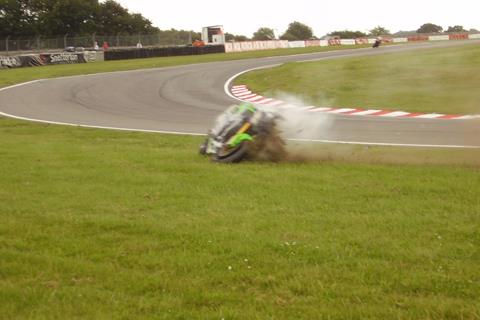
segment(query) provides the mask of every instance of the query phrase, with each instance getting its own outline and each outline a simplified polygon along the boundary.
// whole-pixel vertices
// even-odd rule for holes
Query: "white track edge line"
[[[172,131],[154,130],[127,128],[103,126],[88,125],[51,121],[43,120],[17,116],[8,114],[0,111],[0,115],[3,116],[20,120],[24,120],[33,122],[49,124],[62,125],[76,127],[98,129],[102,129],[133,132],[156,133],[165,134],[199,136],[204,136],[207,134]],[[343,141],[314,139],[295,139],[289,138],[288,141],[299,142],[312,142],[319,143],[338,144],[361,145],[386,146],[418,147],[452,148],[459,148],[480,149],[480,146],[447,145],[412,144],[386,143],[375,143],[363,142]]]
[[[25,117],[17,116],[5,113],[0,111],[0,116],[4,116],[10,118],[27,121],[47,124],[62,125],[67,126],[98,129],[103,129],[123,131],[137,132],[156,133],[182,135],[201,136],[205,136],[206,134],[186,132],[155,130],[143,129],[131,128],[113,127],[81,124],[77,124],[73,123],[52,121],[46,120],[36,119]]]
[[[476,149],[480,149],[480,146],[476,146],[454,145],[445,145],[423,144],[413,144],[391,143],[369,142],[345,141],[328,140],[314,139],[287,139],[288,141],[299,142],[313,142],[333,144],[365,145],[382,146],[388,146],[411,147],[417,147],[440,148],[461,148]]]

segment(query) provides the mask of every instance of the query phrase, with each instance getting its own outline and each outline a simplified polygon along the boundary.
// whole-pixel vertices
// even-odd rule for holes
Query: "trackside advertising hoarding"
[[[27,55],[7,56],[0,56],[0,68],[12,68],[27,67],[47,65],[67,64],[82,63],[87,63],[84,53],[49,53],[47,54],[31,54]]]

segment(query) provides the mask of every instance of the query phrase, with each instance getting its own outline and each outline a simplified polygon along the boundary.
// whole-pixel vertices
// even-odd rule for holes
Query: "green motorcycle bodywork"
[[[245,141],[253,141],[253,137],[249,134],[247,133],[241,133],[234,136],[230,140],[228,144],[229,147],[235,147],[239,145],[241,143]]]
[[[253,141],[253,136],[247,133],[243,132],[239,133],[238,133],[230,139],[227,143],[228,146],[233,148],[236,147],[245,141]],[[248,103],[245,103],[238,105],[235,111],[233,112],[238,113],[242,113],[246,111],[253,113],[255,113],[257,110],[252,104]]]

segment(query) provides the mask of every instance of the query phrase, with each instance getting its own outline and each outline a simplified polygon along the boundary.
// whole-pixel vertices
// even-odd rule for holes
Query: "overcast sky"
[[[326,1],[302,0],[291,1],[273,0],[256,0],[230,1],[210,0],[206,1],[190,0],[157,1],[153,0],[116,0],[133,13],[140,13],[152,21],[155,26],[163,30],[172,28],[190,30],[200,32],[202,27],[217,24],[223,25],[226,32],[251,37],[253,33],[261,27],[266,27],[274,29],[277,35],[283,33],[291,22],[298,21],[310,26],[316,36],[320,37],[331,31],[348,29],[353,30],[367,31],[378,25],[382,26],[393,32],[401,30],[416,30],[424,23],[430,22],[440,25],[445,29],[449,26],[458,25],[463,25],[467,30],[471,28],[480,29],[480,0],[458,0],[454,1],[436,0],[417,0],[389,1],[365,0],[361,1],[347,0]]]

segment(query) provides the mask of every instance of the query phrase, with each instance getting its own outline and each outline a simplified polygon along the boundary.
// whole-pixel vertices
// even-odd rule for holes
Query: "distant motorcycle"
[[[374,43],[372,47],[374,48],[378,48],[382,42],[382,39],[378,38],[377,38]]]

